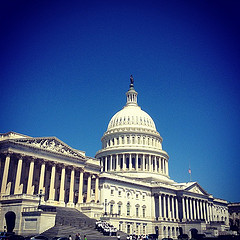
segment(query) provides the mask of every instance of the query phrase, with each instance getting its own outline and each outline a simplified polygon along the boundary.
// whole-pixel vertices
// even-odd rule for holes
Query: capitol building
[[[38,205],[42,205],[77,209],[91,218],[106,221],[112,224],[119,230],[129,234],[141,234],[158,233],[160,239],[168,236],[176,239],[181,232],[189,234],[191,229],[197,229],[199,233],[205,233],[214,230],[223,231],[229,228],[229,222],[227,201],[213,197],[196,182],[176,183],[169,175],[169,156],[162,146],[163,140],[155,125],[153,120],[138,104],[137,98],[138,94],[134,88],[134,82],[131,76],[129,89],[126,94],[126,105],[112,117],[101,139],[102,147],[97,153],[95,157],[87,157],[84,151],[74,149],[55,137],[32,137],[13,132],[0,134],[0,232],[6,224],[4,217],[8,211],[13,211],[16,215],[15,233],[24,234],[33,232],[40,233],[54,226],[55,218],[53,214],[47,215],[42,214],[34,219],[30,214]]]

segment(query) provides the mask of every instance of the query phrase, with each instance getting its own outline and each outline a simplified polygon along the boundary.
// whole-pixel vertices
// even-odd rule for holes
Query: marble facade
[[[11,210],[17,213],[16,233],[20,233],[24,227],[23,213],[31,210],[40,204],[52,206],[60,206],[68,208],[76,208],[86,213],[89,217],[108,221],[120,230],[130,234],[140,234],[159,233],[159,239],[170,236],[176,240],[181,231],[188,234],[190,230],[194,228],[203,233],[213,228],[222,231],[229,228],[229,223],[227,201],[215,198],[201,187],[197,182],[177,183],[169,177],[169,156],[162,148],[162,138],[157,130],[151,117],[137,105],[137,94],[131,81],[130,88],[126,94],[127,100],[125,107],[114,115],[110,121],[107,129],[102,138],[102,148],[97,153],[95,158],[86,156],[84,152],[74,149],[55,137],[31,137],[13,132],[0,134],[0,230],[4,229],[4,216],[6,212]],[[55,220],[51,219],[51,227]]]

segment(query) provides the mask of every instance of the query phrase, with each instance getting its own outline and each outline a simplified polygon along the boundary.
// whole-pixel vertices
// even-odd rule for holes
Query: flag
[[[190,174],[191,174],[191,170],[190,167],[188,171],[189,173]]]

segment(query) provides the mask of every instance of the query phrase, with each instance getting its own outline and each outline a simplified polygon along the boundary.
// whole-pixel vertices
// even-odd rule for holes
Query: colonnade
[[[185,220],[204,220],[207,222],[213,221],[213,203],[208,202],[208,200],[199,199],[191,197],[185,197],[187,196],[183,197],[182,196],[181,202],[182,200],[183,218]]]
[[[175,221],[179,221],[179,212],[178,199],[176,196],[167,194],[159,194],[159,220],[167,220],[167,219]]]
[[[154,137],[140,134],[134,135],[136,134],[124,134],[124,135],[113,137],[105,137],[102,141],[102,149],[108,148],[116,146],[125,146],[129,144],[134,145],[139,145],[155,147],[155,148],[162,149],[161,141],[159,137]]]
[[[2,159],[0,167],[0,173],[2,177],[1,186],[1,196],[21,194],[25,194],[34,195],[43,193],[45,201],[71,206],[78,203],[89,202],[93,201],[97,202],[99,198],[99,175],[93,173],[84,171],[83,167],[79,167],[76,165],[56,163],[55,162],[19,154],[8,153],[0,156]]]
[[[166,158],[159,156],[140,153],[124,153],[122,154],[113,154],[102,157],[100,157],[100,159],[102,170],[100,171],[124,171],[129,170],[153,172],[168,175],[168,162]]]
[[[226,221],[226,218],[224,217],[226,214],[223,208],[222,211],[218,210],[219,213],[217,214],[216,206],[211,202],[207,200],[192,197],[184,196],[181,197],[174,195],[164,193],[160,193],[157,197],[158,197],[159,207],[159,216],[155,216],[162,220],[181,221],[192,221],[199,220],[207,222],[216,221]]]

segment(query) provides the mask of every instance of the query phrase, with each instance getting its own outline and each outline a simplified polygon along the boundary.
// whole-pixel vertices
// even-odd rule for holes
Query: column
[[[155,163],[155,172],[157,172],[157,159],[155,155],[154,159]]]
[[[132,170],[132,154],[129,154],[129,170]]]
[[[7,155],[5,161],[3,176],[1,188],[1,194],[5,194],[6,193],[7,183],[9,170],[10,160],[10,155]]]
[[[91,200],[91,176],[89,173],[87,184],[87,197],[86,201],[88,204]]]
[[[168,165],[168,161],[166,159],[165,163],[166,169],[166,174],[169,175]]]
[[[106,155],[105,160],[105,172],[109,171],[108,170],[107,167],[108,163],[107,165],[108,159]]]
[[[142,171],[145,171],[145,164],[146,166],[145,158],[145,154],[143,154],[142,157]]]
[[[193,220],[193,215],[192,202],[192,198],[189,199],[190,207],[190,219]]]
[[[40,190],[42,190],[42,193],[45,193],[44,183],[45,173],[45,162],[43,161],[41,165],[40,175],[39,184],[38,194],[40,194]]]
[[[78,200],[78,204],[83,203],[83,194],[82,196],[83,188],[83,174],[84,174],[82,170],[80,170],[79,181],[79,193]]]
[[[179,217],[178,206],[178,201],[177,196],[175,200],[176,210],[176,218],[178,221]]]
[[[75,170],[73,166],[71,170],[70,186],[69,191],[69,195],[68,206],[70,207],[74,207],[74,190]]]
[[[210,216],[210,221],[213,221],[212,206],[212,204],[209,204],[209,208]]]
[[[186,215],[188,221],[189,219],[189,211],[188,198],[186,196]]]
[[[99,178],[100,177],[96,176],[95,183],[95,203],[99,202],[98,201],[99,189]]]
[[[138,155],[139,154],[136,154],[135,161],[135,168],[137,172],[139,170],[138,166],[139,166],[138,160],[139,162]]]
[[[163,173],[166,174],[166,168],[165,159],[163,159]]]
[[[116,156],[116,170],[119,171],[120,167],[119,161],[119,157],[117,153]]]
[[[148,157],[146,160],[146,171],[149,171],[149,154]]]
[[[191,200],[193,201],[193,219],[196,220],[197,219],[196,214],[196,204],[195,199]]]
[[[163,211],[164,209],[163,213],[163,217],[166,218],[166,195],[163,195]]]
[[[206,208],[206,200],[205,202],[204,200],[203,205],[204,219],[206,221],[207,221]]]
[[[151,155],[149,155],[149,160],[150,168],[150,172],[153,172],[153,160]]]
[[[151,197],[151,201],[152,201],[151,205],[154,206],[154,207],[152,207],[151,211],[152,213],[151,214],[153,219],[155,220],[156,219],[155,208],[155,196],[153,194]]]
[[[123,170],[126,171],[126,163],[125,154],[123,154]]]
[[[22,183],[20,187],[20,183],[21,179],[22,166],[22,162],[23,160],[21,156],[18,161],[18,163],[16,177],[15,181],[14,194],[22,194],[23,190],[23,185]]]
[[[32,158],[30,163],[29,170],[28,180],[27,187],[27,194],[29,194],[33,195],[34,191],[34,186],[32,186],[33,179],[34,167],[34,161]]]
[[[100,159],[101,172],[103,172],[103,166],[104,168],[103,162],[103,158],[100,158]]]
[[[168,218],[170,219],[171,218],[171,214],[170,203],[170,195],[168,195]]]
[[[56,166],[54,163],[52,166],[51,177],[50,182],[49,197],[48,201],[54,201],[55,199],[55,178],[56,170]]]
[[[159,215],[160,221],[162,218],[162,198],[160,193],[159,195]]]
[[[196,200],[197,206],[197,218],[199,221],[200,217],[199,206],[199,200],[198,199]]]
[[[182,197],[182,206],[183,216],[183,220],[186,220],[186,215],[185,208],[185,204],[184,197]]]
[[[62,166],[61,175],[60,187],[59,202],[63,204],[64,203],[65,205],[65,173],[66,175],[65,165]]]
[[[112,155],[110,155],[109,166],[109,171],[112,171],[113,169],[113,161],[112,163],[113,159]]]
[[[172,218],[175,219],[176,218],[175,214],[174,201],[174,196],[172,196]]]
[[[203,213],[202,204],[202,200],[200,200],[200,212],[201,216],[200,219],[203,219]]]

